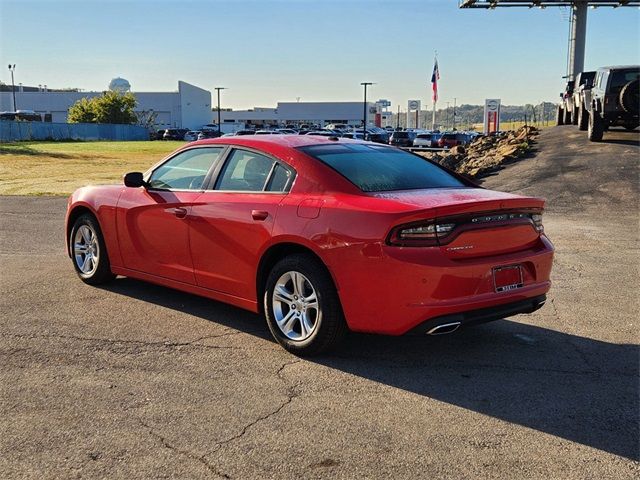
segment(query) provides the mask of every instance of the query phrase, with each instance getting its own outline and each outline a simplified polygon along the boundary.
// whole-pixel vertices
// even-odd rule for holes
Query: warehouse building
[[[340,123],[355,126],[361,126],[363,117],[363,102],[278,102],[277,108],[269,108],[257,107],[247,110],[221,110],[221,122],[230,123],[243,123],[248,127],[252,126],[265,127],[291,124],[295,125],[308,124],[316,124],[322,127],[328,124]],[[384,125],[391,114],[382,109],[379,102],[373,103],[367,102],[368,122],[379,126]]]
[[[179,80],[177,92],[132,92],[137,99],[136,113],[147,112],[153,112],[156,118],[155,123],[158,128],[182,128],[197,129],[212,121],[211,92],[185,82]],[[84,92],[69,90],[50,90],[46,86],[32,87],[16,86],[16,102],[17,110],[31,110],[42,115],[48,121],[66,123],[69,108],[81,98],[89,98],[101,95],[102,91]],[[12,86],[5,85],[0,93],[0,111],[14,111]],[[130,89],[129,82],[119,77],[111,81],[109,88],[115,90],[126,91]]]

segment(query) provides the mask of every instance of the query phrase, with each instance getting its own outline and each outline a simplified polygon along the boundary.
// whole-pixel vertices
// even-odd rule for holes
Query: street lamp
[[[217,92],[217,117],[218,131],[219,137],[221,134],[221,120],[220,101],[220,91],[222,90],[229,89],[225,87],[214,87]]]
[[[16,103],[15,86],[14,77],[14,73],[16,65],[14,63],[13,65],[9,64],[8,67],[11,73],[12,83],[12,87],[14,112],[18,111],[17,110]]]
[[[366,140],[366,135],[367,115],[367,86],[369,86],[374,84],[376,83],[368,82],[362,82],[361,84],[364,88],[364,95],[363,116],[363,139]]]

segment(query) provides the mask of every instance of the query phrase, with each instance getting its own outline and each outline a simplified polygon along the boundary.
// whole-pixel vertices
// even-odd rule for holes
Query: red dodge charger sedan
[[[487,190],[419,156],[389,146],[334,137],[281,135],[252,137],[226,137],[187,144],[145,172],[126,173],[123,185],[93,186],[78,189],[69,199],[65,224],[68,251],[78,276],[88,284],[103,283],[121,275],[156,283],[263,313],[273,337],[285,348],[297,354],[314,354],[335,346],[348,330],[392,335],[449,333],[461,326],[535,311],[543,305],[550,286],[553,246],[542,231],[543,200]]]

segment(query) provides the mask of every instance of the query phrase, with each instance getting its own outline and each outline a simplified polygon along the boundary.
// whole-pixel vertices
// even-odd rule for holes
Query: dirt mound
[[[456,146],[445,152],[415,152],[420,155],[435,161],[444,166],[466,176],[477,178],[503,168],[502,165],[510,163],[524,156],[531,148],[539,132],[534,126],[524,126],[515,131],[511,131],[501,136],[485,136],[479,137],[466,147]]]

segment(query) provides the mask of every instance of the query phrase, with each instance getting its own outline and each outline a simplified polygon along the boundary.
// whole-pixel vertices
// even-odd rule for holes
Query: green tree
[[[92,123],[119,124],[132,124],[137,122],[137,117],[134,111],[136,104],[135,96],[131,92],[122,93],[111,91],[107,91],[98,97],[88,98],[82,98],[69,109],[68,122],[73,123],[83,122]]]
[[[94,106],[94,99],[82,98],[70,107],[68,114],[68,123],[96,123],[95,117]]]

